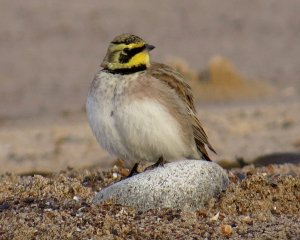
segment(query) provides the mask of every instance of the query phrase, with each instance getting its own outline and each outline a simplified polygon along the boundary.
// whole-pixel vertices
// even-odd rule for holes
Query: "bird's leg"
[[[135,163],[135,164],[131,170],[129,174],[126,178],[129,178],[135,175],[139,174],[138,169],[139,163]]]
[[[157,167],[162,166],[164,166],[164,160],[163,156],[160,156],[158,160],[155,164],[151,165],[146,168],[145,169],[144,171],[148,170],[152,170]]]
[[[154,165],[154,167],[163,166],[164,166],[164,160],[163,156],[160,156],[158,160]]]

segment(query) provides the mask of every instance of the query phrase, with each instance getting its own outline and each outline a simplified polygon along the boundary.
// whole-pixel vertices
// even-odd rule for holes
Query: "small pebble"
[[[221,226],[221,231],[223,235],[227,236],[231,235],[233,231],[231,225],[228,225],[226,224]]]
[[[78,202],[80,199],[80,197],[76,196],[74,196],[73,199],[74,200]]]
[[[112,177],[113,177],[114,180],[118,178],[118,174],[117,173],[113,173]]]

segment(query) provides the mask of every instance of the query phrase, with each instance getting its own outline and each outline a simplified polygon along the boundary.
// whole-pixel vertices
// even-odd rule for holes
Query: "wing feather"
[[[149,70],[151,73],[151,75],[163,81],[170,87],[175,90],[179,97],[185,102],[187,106],[188,112],[192,119],[193,131],[196,144],[198,151],[200,151],[206,160],[211,160],[206,150],[205,145],[212,151],[216,154],[216,152],[211,145],[208,140],[208,138],[198,118],[197,117],[197,113],[195,108],[194,103],[192,92],[190,87],[185,81],[183,77],[180,73],[168,66],[163,64],[153,62]]]

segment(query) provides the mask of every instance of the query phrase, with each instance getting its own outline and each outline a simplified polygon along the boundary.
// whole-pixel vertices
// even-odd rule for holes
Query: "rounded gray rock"
[[[183,161],[174,162],[166,164],[162,167],[158,167],[144,172],[116,183],[103,189],[95,195],[93,202],[99,204],[111,199],[113,203],[132,207],[138,210],[143,211],[160,208],[172,208],[186,210],[195,210],[202,207],[212,198],[216,196],[228,186],[229,180],[227,174],[218,164],[211,162],[199,160],[181,160]]]

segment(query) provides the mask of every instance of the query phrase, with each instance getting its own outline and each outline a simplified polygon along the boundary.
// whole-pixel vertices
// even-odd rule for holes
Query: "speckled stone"
[[[202,207],[213,197],[217,195],[227,187],[230,182],[226,173],[218,164],[211,162],[199,160],[181,160],[183,161],[174,162],[166,164],[162,167],[158,167],[152,170],[147,171],[116,183],[103,189],[95,195],[93,202],[98,205],[107,200],[112,200],[114,203],[132,207],[138,210],[143,211],[150,209],[165,208],[173,208],[185,210],[194,210]]]

